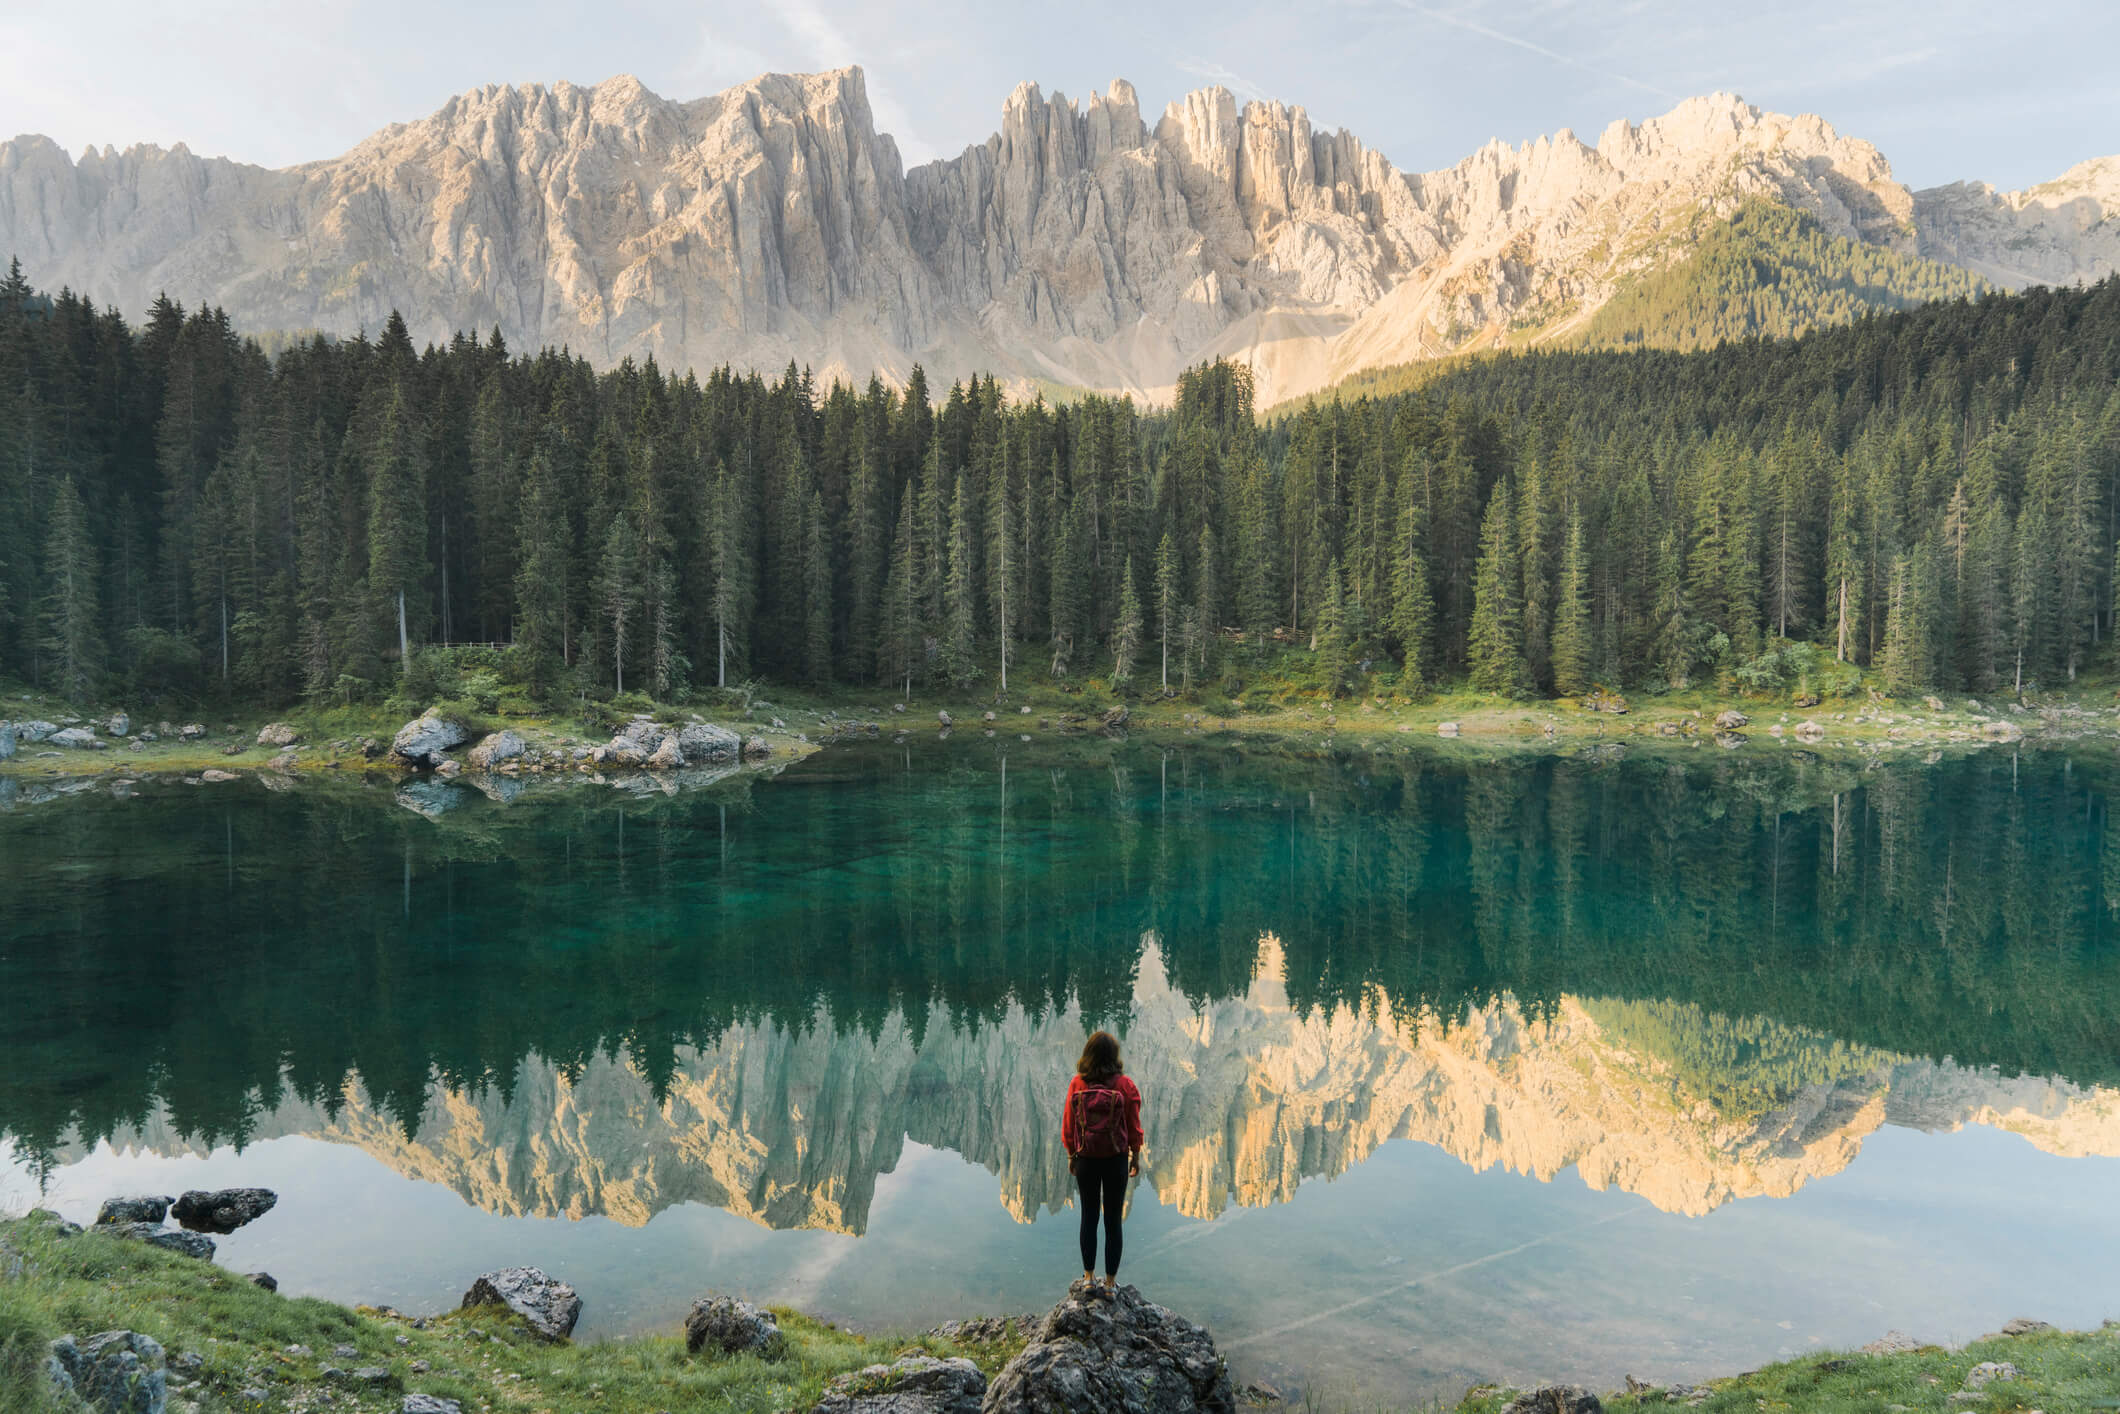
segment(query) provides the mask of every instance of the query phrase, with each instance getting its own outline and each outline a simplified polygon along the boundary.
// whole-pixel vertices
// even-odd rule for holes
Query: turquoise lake
[[[1780,748],[1490,756],[1441,748],[1288,757],[1206,742],[1033,745],[962,735],[947,743],[839,745],[777,773],[502,794],[465,784],[97,782],[63,793],[25,776],[0,781],[0,1208],[42,1203],[82,1220],[109,1194],[257,1182],[283,1195],[272,1215],[221,1243],[225,1265],[273,1271],[285,1290],[419,1311],[451,1305],[481,1270],[531,1262],[580,1288],[584,1338],[672,1328],[694,1296],[723,1289],[884,1331],[1050,1305],[1077,1269],[1058,1104],[1086,1028],[1112,1026],[1144,1095],[1150,1149],[1130,1209],[1125,1279],[1215,1330],[1239,1376],[1348,1396],[1454,1396],[1475,1379],[1691,1380],[1900,1330],[1966,1340],[2021,1314],[2075,1326],[2120,1314],[2120,844],[2110,753],[1995,749],[1924,765],[1824,759]]]

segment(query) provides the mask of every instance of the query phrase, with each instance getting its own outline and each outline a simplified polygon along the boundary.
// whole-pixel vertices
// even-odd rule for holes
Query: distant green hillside
[[[1816,327],[1848,323],[1867,312],[1905,310],[1934,300],[1972,297],[1989,286],[1969,271],[1829,234],[1815,217],[1762,201],[1750,203],[1728,221],[1713,226],[1688,259],[1629,280],[1567,343],[1586,348],[1615,349],[1642,347],[1695,350],[1746,337],[1792,338]]]
[[[1749,203],[1727,221],[1711,222],[1692,255],[1682,261],[1634,276],[1582,326],[1556,343],[1561,346],[1601,350],[1651,348],[1693,351],[1751,337],[1791,338],[1815,328],[1846,324],[1865,313],[1901,311],[1937,300],[1971,297],[1991,287],[1971,272],[1829,234],[1814,216],[1761,200]],[[1384,397],[1411,391],[1480,352],[1361,370],[1329,389],[1292,401],[1299,403],[1366,396]]]

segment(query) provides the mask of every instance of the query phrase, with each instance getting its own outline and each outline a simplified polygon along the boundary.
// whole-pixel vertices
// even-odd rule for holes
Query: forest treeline
[[[741,678],[989,690],[1024,672],[1176,691],[1232,692],[1274,642],[1316,649],[1301,669],[1329,689],[1420,693],[1448,681],[1515,696],[1716,682],[1759,691],[1847,686],[1850,664],[1881,669],[1890,687],[2026,688],[2072,678],[2112,633],[2120,498],[2120,283],[1949,300],[1792,340],[1744,340],[1701,352],[1533,353],[1464,361],[1411,392],[1323,402],[1261,424],[1245,368],[1221,362],[1189,371],[1165,412],[1095,395],[1063,405],[1008,399],[996,382],[818,387],[807,372],[678,374],[631,361],[603,374],[563,351],[511,354],[496,333],[417,351],[395,316],[376,337],[297,343],[270,357],[217,312],[158,301],[139,329],[71,294],[39,295],[15,267],[0,294],[0,671],[79,698],[229,695],[258,701],[410,695],[429,644],[503,644],[529,693],[644,691],[664,697]]]

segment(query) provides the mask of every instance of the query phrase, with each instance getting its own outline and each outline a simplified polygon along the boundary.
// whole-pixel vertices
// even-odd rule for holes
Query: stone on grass
[[[512,730],[505,729],[483,738],[467,755],[467,763],[474,769],[489,770],[522,756],[527,746],[521,735]]]
[[[164,1229],[159,1224],[136,1222],[110,1225],[106,1230],[121,1238],[141,1241],[200,1260],[212,1261],[217,1247],[211,1238],[199,1233]]]
[[[682,728],[677,735],[678,744],[686,764],[703,764],[736,760],[741,755],[742,741],[738,734],[726,728],[704,723],[693,723]]]
[[[988,1382],[972,1361],[962,1358],[943,1359],[919,1354],[905,1356],[887,1365],[879,1363],[834,1379],[810,1414],[980,1414]]]
[[[80,1341],[69,1335],[51,1342],[46,1368],[52,1384],[61,1392],[70,1392],[103,1414],[163,1414],[167,1399],[167,1380],[163,1347],[149,1336],[126,1330],[106,1331]]]
[[[758,760],[770,757],[773,750],[770,742],[764,736],[754,735],[746,740],[744,746],[744,756],[748,759]]]
[[[480,1276],[466,1293],[460,1306],[467,1309],[486,1304],[501,1304],[520,1315],[538,1336],[554,1342],[569,1337],[579,1317],[582,1303],[572,1286],[549,1277],[536,1267],[513,1267]]]
[[[1737,730],[1749,724],[1749,716],[1744,712],[1734,709],[1725,709],[1714,718],[1714,725],[1720,730]]]
[[[256,739],[256,744],[261,747],[282,748],[294,745],[300,740],[300,735],[293,727],[283,722],[276,722],[265,725],[259,732]]]
[[[1978,1364],[1968,1371],[1964,1381],[1964,1388],[1969,1391],[1983,1390],[1990,1383],[2000,1381],[2015,1381],[2019,1376],[2018,1368],[2011,1362],[1986,1361]]]
[[[407,1394],[399,1405],[399,1414],[462,1414],[460,1403],[455,1400],[427,1394]]]
[[[95,749],[99,744],[93,731],[80,727],[69,727],[53,733],[46,739],[51,745],[75,749]]]
[[[1131,1285],[1110,1292],[1097,1283],[1077,1279],[1066,1298],[1042,1319],[1027,1345],[994,1379],[983,1407],[987,1414],[1041,1414],[1052,1409],[1092,1409],[1114,1414],[1193,1414],[1193,1410],[1232,1414],[1236,1405],[1226,1365],[1207,1330],[1146,1299]]]
[[[762,1308],[731,1296],[701,1298],[693,1304],[684,1322],[687,1350],[695,1355],[710,1346],[723,1354],[753,1354],[768,1358],[774,1358],[785,1349],[785,1339],[774,1317]]]
[[[106,1199],[101,1205],[95,1220],[97,1225],[144,1223],[161,1224],[166,1217],[174,1199],[168,1196],[123,1196]]]
[[[1453,721],[1439,722],[1436,729],[1439,737],[1455,738],[1460,735],[1460,723]]]
[[[246,1279],[260,1288],[269,1292],[277,1292],[279,1284],[276,1279],[269,1273],[261,1271],[247,1274]]]
[[[1888,1331],[1886,1335],[1861,1347],[1862,1353],[1874,1355],[1891,1355],[1911,1352],[1919,1349],[1921,1343],[1905,1333],[1895,1329]]]
[[[1602,1403],[1594,1393],[1581,1387],[1570,1385],[1546,1385],[1520,1394],[1504,1409],[1503,1414],[1602,1414]]]

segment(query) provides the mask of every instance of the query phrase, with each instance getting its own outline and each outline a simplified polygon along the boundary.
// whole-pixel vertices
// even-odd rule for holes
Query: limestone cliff
[[[1019,86],[987,142],[906,173],[891,138],[876,132],[860,69],[805,76],[769,75],[693,103],[667,101],[624,76],[593,86],[486,87],[458,96],[425,120],[386,128],[341,157],[277,171],[148,146],[70,155],[38,136],[0,144],[0,241],[43,287],[66,285],[137,316],[157,294],[223,305],[243,330],[373,331],[397,308],[421,341],[497,326],[516,348],[562,343],[603,366],[631,356],[679,367],[811,365],[821,376],[904,378],[917,360],[940,382],[972,372],[1163,396],[1186,365],[1224,354],[1254,366],[1262,404],[1315,389],[1364,367],[1571,329],[1630,274],[1681,254],[1699,227],[1760,196],[1814,213],[1832,233],[1964,263],[2003,284],[2095,278],[2115,268],[2114,159],[2084,165],[2050,186],[2005,196],[1967,185],[1911,194],[1874,148],[1813,118],[1768,114],[1728,94],[1691,99],[1640,126],[1617,122],[1590,147],[1566,131],[1517,148],[1495,142],[1444,172],[1405,174],[1345,132],[1315,132],[1304,110],[1206,89],[1171,104],[1151,126],[1124,81],[1082,103]]]
[[[1806,1086],[1757,1118],[1728,1119],[1673,1079],[1670,1066],[1615,1041],[1580,1002],[1564,1002],[1550,1020],[1528,1023],[1512,1005],[1495,1005],[1448,1029],[1395,1022],[1383,998],[1371,1014],[1299,1015],[1289,1007],[1270,940],[1250,994],[1197,1010],[1163,981],[1156,950],[1148,950],[1125,1040],[1129,1066],[1147,1098],[1148,1176],[1162,1200],[1195,1217],[1287,1200],[1306,1177],[1344,1173],[1389,1138],[1429,1142],[1467,1163],[1554,1179],[1571,1166],[1592,1187],[1620,1186],[1666,1210],[1700,1215],[1741,1196],[1783,1196],[1849,1165],[1867,1136],[1886,1123],[1932,1131],[1977,1124],[2012,1130],[2050,1153],[2120,1155],[2120,1093],[1874,1053],[1860,1055],[1837,1081]],[[875,1036],[836,1032],[827,1019],[800,1034],[768,1027],[736,1031],[686,1058],[662,1102],[627,1064],[598,1059],[571,1083],[549,1067],[524,1065],[511,1097],[435,1090],[412,1138],[351,1082],[335,1117],[297,1102],[261,1118],[254,1139],[298,1132],[358,1145],[402,1174],[445,1185],[494,1213],[612,1217],[633,1225],[680,1201],[712,1203],[769,1226],[863,1230],[878,1176],[896,1166],[905,1139],[954,1151],[998,1174],[1003,1204],[1020,1219],[1066,1202],[1070,1189],[1057,1133],[1057,1093],[1084,1034],[1074,1014],[1037,1019],[1015,1010],[998,1024],[958,1031],[938,1012],[917,1047],[901,1020]],[[167,1153],[188,1147],[161,1122],[114,1139]]]

